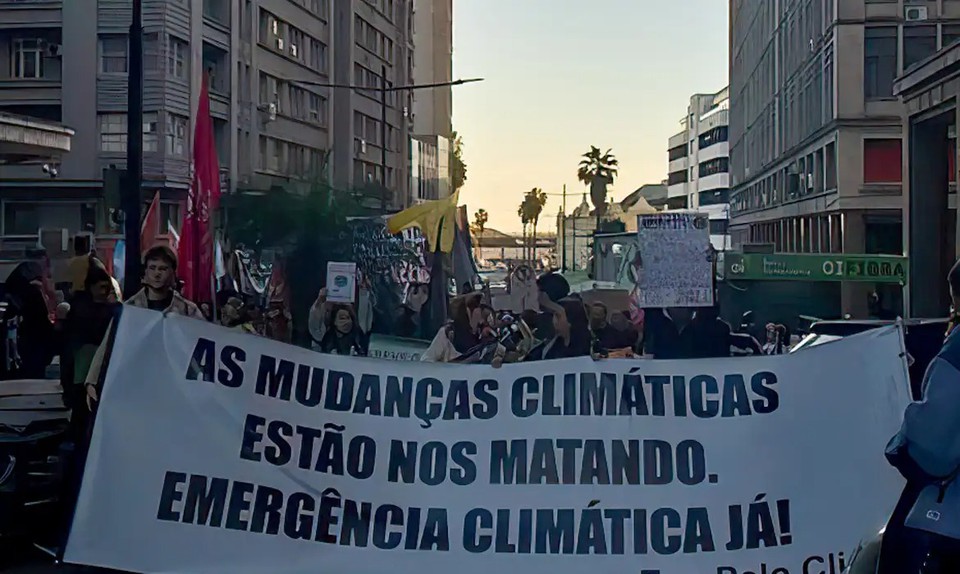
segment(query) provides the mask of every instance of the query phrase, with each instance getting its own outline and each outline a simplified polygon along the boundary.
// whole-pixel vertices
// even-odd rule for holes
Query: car
[[[6,380],[0,382],[0,539],[24,537],[33,540],[49,534],[50,525],[58,525],[62,515],[61,500],[63,486],[65,441],[69,424],[69,411],[64,404],[59,380]]]

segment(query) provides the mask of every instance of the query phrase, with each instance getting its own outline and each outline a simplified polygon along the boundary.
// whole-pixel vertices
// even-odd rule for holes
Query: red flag
[[[156,237],[159,227],[160,219],[159,206],[160,195],[158,191],[154,196],[142,222],[140,239],[141,255],[155,245],[156,241]]]
[[[185,283],[183,294],[189,299],[200,302],[213,301],[212,280],[214,269],[214,234],[212,216],[218,207],[221,193],[219,169],[210,110],[207,76],[204,75],[198,106],[193,143],[193,175],[187,201],[187,214],[185,218],[179,244],[180,274]]]

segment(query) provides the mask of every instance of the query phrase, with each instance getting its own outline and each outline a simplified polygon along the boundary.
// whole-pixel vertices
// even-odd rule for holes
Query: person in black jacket
[[[586,356],[591,356],[592,336],[586,312],[582,300],[574,297],[567,297],[560,300],[557,306],[551,309],[553,320],[554,336],[531,350],[524,360],[529,361],[545,360]]]
[[[20,366],[13,371],[16,378],[34,379],[45,378],[46,369],[59,352],[59,338],[51,319],[42,286],[44,271],[40,263],[29,261],[19,264],[5,281],[5,288],[7,301],[13,314],[19,318],[16,349]]]

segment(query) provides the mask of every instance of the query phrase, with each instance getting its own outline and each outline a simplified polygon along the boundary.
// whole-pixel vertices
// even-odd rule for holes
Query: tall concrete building
[[[421,85],[448,82],[453,81],[453,0],[413,0],[414,10],[414,45],[413,74],[414,82]],[[413,128],[416,135],[437,135],[449,138],[452,131],[452,88],[448,86],[414,91]]]
[[[668,205],[674,208],[695,208],[728,204],[729,198],[729,173],[728,117],[729,99],[728,87],[712,94],[697,94],[691,97],[686,116],[681,121],[681,131],[668,140]]]
[[[413,104],[410,91],[387,91],[385,104],[377,88],[412,85],[413,25],[411,0],[329,0],[333,4],[334,40],[334,78],[336,83],[371,87],[370,91],[337,89],[333,94],[333,135],[335,143],[332,153],[334,185],[339,188],[372,188],[375,194],[384,188],[388,191],[388,207],[402,207],[408,200],[410,140],[410,116]]]
[[[342,189],[382,184],[406,195],[408,95],[392,91],[387,96],[386,169],[382,166],[380,86],[386,69],[387,86],[410,83],[411,32],[410,0],[142,0],[145,31],[144,114],[143,118],[145,199],[161,192],[160,234],[165,234],[167,220],[178,226],[190,179],[193,127],[203,73],[208,74],[213,121],[224,192],[268,193],[278,187],[302,188],[323,176]],[[103,207],[104,170],[125,167],[128,51],[132,0],[0,0],[0,110],[62,123],[75,130],[71,153],[64,155],[53,179],[38,165],[0,166],[0,236],[5,240],[34,237],[39,226],[94,233],[101,237],[119,234]],[[370,86],[370,91],[319,87],[330,83]]]
[[[960,2],[953,0],[784,0],[772,1],[730,0],[730,135],[731,229],[734,245],[771,242],[781,252],[902,254],[902,166],[901,103],[893,96],[894,79],[915,64],[960,37]],[[882,286],[845,283],[842,288],[842,311],[856,315],[865,315],[869,292]],[[901,297],[895,285],[886,293],[888,301]]]

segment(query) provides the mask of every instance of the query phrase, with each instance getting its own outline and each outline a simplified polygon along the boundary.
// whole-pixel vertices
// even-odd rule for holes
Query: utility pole
[[[388,132],[387,115],[387,69],[384,64],[381,69],[381,87],[380,91],[381,109],[381,187],[380,193],[381,195],[381,214],[387,214],[387,180],[386,176],[387,168],[387,136]]]
[[[143,49],[142,0],[132,0],[132,18],[129,34],[128,69],[127,155],[126,176],[122,186],[121,207],[124,217],[125,262],[124,271],[124,295],[129,298],[140,289],[141,279],[141,247],[140,243],[142,191],[142,139],[143,107]]]
[[[562,194],[562,206],[561,229],[561,233],[563,249],[561,260],[561,268],[562,272],[567,272],[567,255],[566,232],[566,207],[567,189],[564,183]]]

